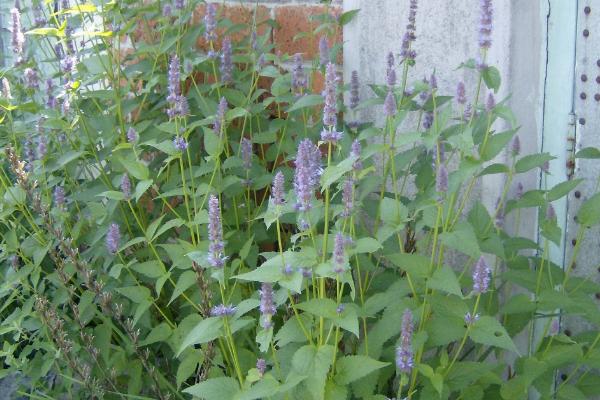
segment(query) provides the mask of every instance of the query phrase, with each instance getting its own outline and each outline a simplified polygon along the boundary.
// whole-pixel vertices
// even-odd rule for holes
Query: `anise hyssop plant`
[[[270,41],[277,24],[251,8],[245,24],[226,19],[226,5],[192,0],[91,2],[18,0],[10,12],[11,60],[1,72],[0,141],[3,148],[0,175],[0,299],[1,377],[11,376],[18,381],[17,395],[35,399],[204,399],[211,400],[294,399],[331,400],[440,399],[584,399],[600,393],[600,313],[594,298],[600,286],[572,274],[576,259],[565,261],[565,269],[550,260],[551,248],[560,244],[562,233],[553,206],[581,182],[574,179],[549,188],[543,183],[553,157],[548,154],[522,154],[518,129],[506,101],[496,101],[501,74],[486,62],[492,39],[493,0],[469,0],[480,7],[479,53],[459,67],[476,85],[457,84],[455,96],[440,95],[435,74],[418,69],[417,0],[410,0],[404,37],[380,57],[386,71],[379,82],[360,85],[361,73],[355,70],[343,82],[338,38],[343,25],[360,15],[356,10],[339,14],[332,6],[312,20],[319,28],[297,36],[319,48],[313,61],[304,54],[281,54]],[[593,195],[577,215],[581,236],[600,221],[600,196]],[[504,178],[494,208],[477,200],[477,184],[490,175]],[[588,330],[563,333],[559,327],[564,318],[578,318]],[[541,174],[541,187],[524,188],[521,174]],[[382,111],[383,122],[363,121],[363,110],[374,107]],[[516,229],[525,220],[539,232],[531,240]],[[579,157],[599,158],[600,150],[581,149]],[[412,83],[411,76],[428,76]]]

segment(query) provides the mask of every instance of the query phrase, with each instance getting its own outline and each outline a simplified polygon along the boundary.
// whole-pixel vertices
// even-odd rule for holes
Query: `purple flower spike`
[[[163,7],[163,9],[162,11],[164,16],[169,17],[172,15],[172,6],[170,3],[166,3]]]
[[[261,284],[261,290],[259,290],[260,298],[260,302],[261,326],[265,329],[272,328],[272,323],[271,319],[276,312],[276,305],[275,307],[273,288],[271,284],[266,282]]]
[[[291,86],[294,93],[299,94],[306,90],[308,86],[308,82],[306,76],[304,72],[303,59],[301,53],[296,53],[294,56],[293,62],[291,82]]]
[[[121,190],[126,200],[130,200],[131,198],[132,190],[131,192],[132,186],[129,176],[127,175],[129,174],[124,174],[121,181]]]
[[[12,99],[10,84],[7,78],[2,78],[2,97],[7,100]]]
[[[128,130],[126,135],[127,137],[128,142],[133,144],[134,143],[137,141],[138,137],[137,131],[132,127],[131,126]]]
[[[25,41],[25,37],[22,31],[21,20],[21,14],[17,4],[14,5],[16,6],[12,8],[10,12],[11,14],[11,43],[13,51],[17,56],[18,61],[19,63],[23,53],[23,49]]]
[[[54,190],[54,203],[56,207],[60,209],[64,209],[66,205],[66,200],[64,188],[61,186],[56,186]]]
[[[41,135],[38,140],[38,141],[37,149],[38,159],[43,159],[47,153],[48,148],[47,145],[48,145],[46,136],[45,135]]]
[[[492,0],[480,0],[480,10],[479,33],[479,45],[481,49],[490,49],[492,42],[491,38],[493,26],[493,11]]]
[[[333,144],[335,144],[342,139],[343,135],[343,132],[336,131],[332,129],[331,130],[323,129],[321,133],[321,140],[324,142],[330,142]]]
[[[327,65],[330,62],[329,57],[329,51],[330,51],[327,39],[325,36],[322,36],[319,41],[319,58],[320,66],[323,67]]]
[[[211,195],[209,200],[208,237],[210,242],[208,251],[209,251],[208,261],[211,266],[215,268],[222,268],[225,264],[226,258],[223,253],[224,249],[223,232],[221,220],[221,214],[219,200],[215,195]]]
[[[312,276],[312,270],[309,268],[299,268],[298,270],[304,278],[311,278]]]
[[[550,166],[549,161],[545,161],[541,168],[544,173],[549,174],[550,172]]]
[[[291,264],[286,264],[283,268],[282,273],[283,271],[283,274],[289,277],[290,276],[294,273],[294,269]]]
[[[336,313],[339,315],[343,313],[345,309],[345,305],[343,304],[339,304],[336,309]]]
[[[464,106],[465,105],[467,101],[466,96],[466,91],[464,83],[460,81],[457,86],[456,95],[456,99],[458,103]]]
[[[488,291],[490,280],[490,275],[491,271],[484,257],[482,255],[477,262],[474,267],[472,278],[473,278],[473,292],[477,294],[482,294]]]
[[[436,173],[436,191],[440,193],[446,193],[448,190],[448,172],[446,167],[444,163],[440,163]]]
[[[34,22],[35,26],[43,26],[46,22],[42,14],[42,10],[41,5],[38,4],[38,5],[33,8]]]
[[[181,10],[185,8],[185,0],[174,0],[174,5],[176,9]]]
[[[217,5],[214,3],[208,3],[206,6],[206,13],[204,17],[205,30],[204,36],[207,41],[215,41],[217,38],[216,30],[217,26],[216,14],[217,10]]]
[[[473,115],[472,110],[472,106],[470,103],[466,105],[464,110],[463,117],[464,120],[469,120],[472,116]]]
[[[46,106],[50,109],[55,109],[57,106],[57,100],[53,93],[54,84],[51,78],[46,79],[46,92],[48,96],[46,103]]]
[[[221,137],[221,129],[223,128],[225,119],[225,115],[228,109],[228,105],[225,97],[221,97],[220,101],[217,108],[217,112],[213,126],[214,133]]]
[[[432,127],[434,120],[434,116],[432,112],[426,112],[424,116],[423,125],[424,129],[429,129]]]
[[[169,65],[168,76],[168,93],[167,102],[174,103],[177,99],[177,97],[181,94],[180,83],[180,63],[179,58],[176,54],[171,57]]]
[[[396,350],[396,366],[401,373],[410,374],[414,366],[414,360],[412,348],[413,323],[412,318],[412,314],[410,310],[406,309],[403,315],[401,328],[400,343]]]
[[[308,211],[311,207],[311,200],[317,185],[318,185],[321,172],[321,155],[319,149],[308,139],[303,139],[299,145],[295,163],[294,188],[297,199],[296,209],[300,211]]]
[[[263,359],[261,358],[257,360],[256,365],[256,369],[258,370],[259,374],[261,377],[265,375],[267,364],[266,366],[266,361]]]
[[[358,106],[359,102],[359,83],[358,72],[354,70],[351,74],[350,89],[350,94],[349,105],[351,109],[355,109]]]
[[[385,99],[384,102],[383,108],[385,116],[391,118],[395,116],[397,112],[397,105],[395,97],[392,91],[390,90],[389,90]]]
[[[328,127],[335,127],[337,120],[337,79],[336,66],[329,62],[326,67],[325,80],[325,87],[323,93],[324,101],[323,120],[323,124]]]
[[[219,305],[213,306],[210,313],[212,317],[226,317],[234,315],[236,311],[236,307],[230,304],[230,305],[221,304]]]
[[[546,219],[550,221],[555,221],[557,216],[554,208],[552,204],[553,203],[548,203],[548,205],[546,211]]]
[[[412,45],[416,39],[416,24],[417,0],[411,0],[410,3],[408,22],[405,33],[402,40],[401,52],[401,56],[403,61],[414,60],[416,57],[416,53],[414,49],[412,49]]]
[[[346,263],[345,254],[345,236],[338,232],[335,237],[334,243],[333,258],[333,262],[334,266],[333,271],[337,274],[343,273],[345,269],[345,261]]]
[[[515,195],[517,199],[520,199],[523,195],[524,188],[522,183],[518,181]]]
[[[486,111],[490,112],[495,108],[496,104],[495,98],[493,94],[491,93],[489,93],[487,98],[486,105]]]
[[[518,135],[514,137],[514,138],[511,145],[511,151],[513,156],[516,156],[520,154],[521,149],[521,145],[519,136]]]
[[[37,71],[31,68],[26,68],[24,71],[24,76],[26,85],[28,88],[37,89],[39,88],[39,81]]]
[[[275,176],[273,180],[272,188],[271,193],[271,198],[273,205],[279,206],[284,204],[284,175],[280,170]]]
[[[342,215],[344,217],[348,217],[352,214],[354,205],[354,181],[351,179],[346,179],[343,189],[342,196],[342,201],[344,208]]]
[[[429,85],[432,92],[437,90],[438,89],[438,85],[437,78],[434,72],[430,76]]]
[[[188,145],[185,139],[182,137],[181,137],[178,136],[173,139],[173,145],[175,149],[181,152],[185,151],[187,149]]]
[[[360,161],[361,151],[362,151],[360,142],[356,139],[353,142],[351,147],[350,156],[358,158],[357,159],[353,165],[353,169],[355,172],[359,172],[362,168],[362,162]]]
[[[396,85],[397,79],[395,68],[394,69],[395,61],[394,56],[392,52],[389,52],[387,56],[386,84],[390,88],[394,87]]]
[[[501,203],[501,198],[498,198],[496,202],[495,208],[496,212],[495,219],[496,225],[499,229],[504,227],[505,218],[504,211],[504,207]]]
[[[233,78],[233,71],[232,50],[232,46],[231,41],[229,37],[225,37],[222,42],[220,70],[221,74],[221,81],[226,84],[231,82]]]
[[[478,321],[480,317],[480,315],[479,314],[475,314],[473,315],[469,312],[468,311],[465,315],[464,320],[467,325],[471,325]]]
[[[119,226],[115,223],[111,223],[108,230],[106,237],[106,245],[109,252],[114,255],[118,252],[120,237],[121,239]]]
[[[243,164],[243,168],[247,171],[251,170],[252,164],[252,153],[253,155],[252,142],[248,139],[243,137],[241,147],[241,152]]]

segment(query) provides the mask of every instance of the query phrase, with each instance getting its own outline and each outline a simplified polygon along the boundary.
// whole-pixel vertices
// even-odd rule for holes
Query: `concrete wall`
[[[488,63],[497,67],[501,72],[502,86],[496,97],[498,101],[511,95],[509,102],[521,127],[520,134],[524,152],[539,150],[542,119],[543,85],[543,74],[545,62],[545,17],[542,2],[528,0],[494,1],[494,20],[493,43],[488,56]],[[466,69],[456,69],[462,62],[478,56],[478,40],[479,0],[420,0],[417,15],[417,39],[414,46],[417,52],[416,65],[410,72],[410,79],[421,79],[435,70],[439,83],[439,92],[454,95],[458,80],[464,80],[470,97],[474,97],[477,76],[474,71]],[[408,15],[409,0],[343,0],[344,11],[360,9],[358,16],[344,28],[344,71],[346,82],[352,70],[360,71],[362,98],[373,96],[367,83],[383,83],[385,78],[385,57],[388,52],[399,53]],[[479,193],[485,193],[481,199],[491,208],[495,202],[501,182],[493,177],[485,179],[479,187]],[[381,110],[370,110],[361,115],[363,119],[381,121]],[[537,176],[531,175],[522,184],[533,189],[537,184]]]

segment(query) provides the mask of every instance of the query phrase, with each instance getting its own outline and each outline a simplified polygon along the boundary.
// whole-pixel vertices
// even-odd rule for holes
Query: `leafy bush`
[[[490,1],[483,1],[479,61],[470,60],[462,66],[479,78],[476,89],[459,84],[455,98],[438,94],[435,76],[408,85],[408,71],[416,67],[414,46],[416,1],[412,0],[407,31],[399,58],[389,54],[386,85],[370,85],[375,97],[360,101],[357,73],[343,86],[335,62],[341,46],[321,39],[321,57],[308,67],[299,55],[277,55],[269,39],[276,22],[253,17],[251,24],[234,24],[212,3],[196,10],[196,2],[146,3],[131,0],[51,9],[47,1],[31,10],[37,17],[21,26],[19,9],[12,9],[15,65],[2,71],[2,209],[2,376],[17,372],[25,377],[20,392],[32,398],[283,399],[519,399],[537,391],[543,398],[579,399],[600,392],[597,374],[600,313],[593,299],[599,285],[572,275],[574,259],[563,269],[549,260],[549,248],[560,244],[561,232],[552,204],[578,185],[578,180],[524,192],[518,176],[539,169],[548,174],[549,154],[521,155],[514,119],[505,102],[496,103],[492,93],[501,85],[498,70],[485,64],[491,25]],[[491,211],[473,197],[473,187],[490,173],[505,177],[500,199]],[[329,12],[316,18],[320,25],[309,39],[332,38],[357,12],[334,16]],[[517,226],[525,208],[537,216],[540,238],[537,243],[503,227],[505,218]],[[581,234],[600,221],[598,194],[587,201],[580,212]],[[590,331],[567,335],[558,331],[558,321],[568,315],[586,320]],[[384,127],[359,121],[360,109],[383,105]],[[321,75],[326,83],[322,95],[313,88]],[[582,155],[595,158],[598,152],[588,148]],[[558,371],[566,374],[555,384]]]

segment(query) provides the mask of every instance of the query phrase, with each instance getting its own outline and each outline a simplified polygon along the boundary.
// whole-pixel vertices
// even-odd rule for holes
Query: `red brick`
[[[313,32],[321,22],[310,19],[314,16],[322,14],[326,11],[326,6],[312,6],[290,5],[275,8],[275,19],[279,26],[274,33],[274,40],[277,51],[289,54],[302,53],[306,59],[312,59],[318,52],[318,45],[320,33],[311,37],[305,37],[294,40],[295,35],[304,32]],[[341,32],[338,28],[334,40],[330,40],[330,45],[333,41],[341,43]],[[338,15],[340,11],[339,7],[330,7],[330,12],[334,15]]]

